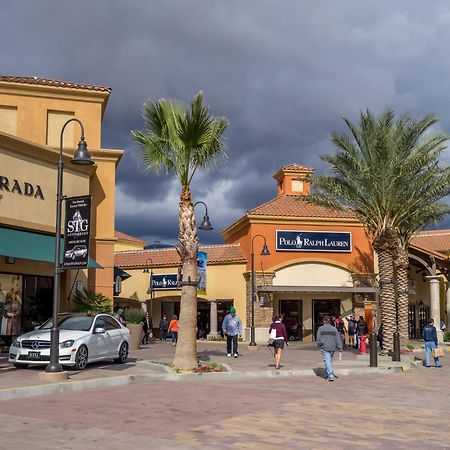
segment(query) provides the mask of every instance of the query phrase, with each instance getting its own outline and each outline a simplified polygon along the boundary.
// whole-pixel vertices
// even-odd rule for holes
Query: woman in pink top
[[[280,363],[282,351],[284,347],[284,344],[288,345],[288,339],[286,330],[285,326],[281,321],[281,315],[276,315],[273,320],[273,323],[270,325],[269,332],[270,337],[274,339],[272,345],[274,349],[275,365],[275,369],[280,369]]]

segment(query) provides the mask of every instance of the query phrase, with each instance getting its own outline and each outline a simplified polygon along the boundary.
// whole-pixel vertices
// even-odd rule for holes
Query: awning
[[[262,286],[257,286],[257,292],[277,293],[344,293],[367,294],[376,294],[378,291],[378,289],[374,287],[360,287],[338,286],[283,286],[266,285]]]
[[[55,260],[55,238],[49,235],[0,227],[0,255],[23,259],[53,263]],[[89,257],[88,268],[103,268],[102,266]],[[61,237],[61,261],[63,256],[64,246],[64,241]]]
[[[122,280],[126,279],[132,276],[119,267],[118,266],[114,266],[114,278],[117,278],[115,277],[120,276]]]

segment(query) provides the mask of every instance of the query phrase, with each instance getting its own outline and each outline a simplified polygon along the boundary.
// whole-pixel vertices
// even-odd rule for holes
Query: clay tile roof
[[[331,209],[313,204],[296,195],[284,195],[271,200],[251,210],[246,214],[251,215],[278,216],[306,218],[356,218],[351,210],[339,210]]]
[[[180,258],[175,248],[163,248],[159,249],[152,249],[136,251],[127,251],[115,252],[115,256],[114,265],[124,269],[143,268],[146,266],[146,262],[151,263],[152,267],[164,267],[177,266],[180,262]],[[210,245],[200,246],[200,251],[206,252],[208,256],[208,264],[247,263],[239,244],[221,244],[219,245]]]
[[[116,230],[115,233],[115,237],[119,240],[124,241],[141,244],[146,245],[147,243],[147,241],[143,240],[140,239],[127,234]]]
[[[35,76],[33,77],[26,77],[10,76],[0,75],[0,82],[17,83],[22,84],[41,85],[46,86],[66,88],[81,89],[85,90],[105,92],[110,93],[111,89],[110,87],[100,86],[63,81],[48,79],[40,78]]]
[[[423,231],[416,233],[413,237],[411,241],[411,245],[427,250],[434,252],[438,252],[447,256],[450,252],[450,230],[444,230],[433,230]]]
[[[300,164],[295,163],[291,163],[281,168],[280,170],[287,171],[294,171],[298,170],[305,171],[314,171],[314,169]]]

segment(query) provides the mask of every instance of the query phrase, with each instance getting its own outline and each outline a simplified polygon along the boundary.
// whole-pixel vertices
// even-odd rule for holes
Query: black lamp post
[[[262,237],[264,241],[263,248],[262,246],[261,256],[266,256],[270,254],[264,235],[258,234],[253,237],[251,243],[251,341],[249,345],[253,347],[256,346],[255,337],[254,309],[256,289],[255,274],[254,263],[254,239],[257,237]]]
[[[210,222],[209,215],[208,217],[208,212],[206,204],[202,201],[198,201],[193,205],[194,209],[196,205],[199,204],[203,204],[205,207],[205,214],[203,219],[202,222],[198,228],[201,230],[208,231],[213,230],[213,228]]]
[[[63,137],[64,131],[67,125],[72,122],[77,122],[81,128],[81,136],[78,147],[70,163],[81,165],[89,165],[94,164],[90,157],[84,137],[84,128],[81,122],[77,118],[73,118],[66,121],[61,130],[58,169],[56,208],[55,252],[55,269],[54,282],[53,305],[53,322],[51,330],[50,343],[50,362],[46,367],[45,371],[51,373],[63,372],[63,368],[59,362],[59,335],[58,318],[60,298],[60,280],[63,269],[61,267],[60,242],[61,226],[61,211],[63,196],[62,192],[63,188]]]
[[[152,283],[153,273],[152,271],[153,267],[153,263],[151,258],[147,258],[144,269],[143,268],[143,273],[150,273],[150,278],[149,282],[150,282],[148,291],[146,292],[149,293],[150,293],[150,299],[153,300],[153,288]],[[150,260],[150,271],[149,268],[148,263]]]

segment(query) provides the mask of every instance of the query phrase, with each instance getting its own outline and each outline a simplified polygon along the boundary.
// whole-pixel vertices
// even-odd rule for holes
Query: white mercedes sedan
[[[119,364],[127,362],[130,343],[130,333],[128,329],[116,320],[113,316],[107,314],[87,315],[75,314],[64,314],[59,317],[58,327],[60,331],[59,342],[59,361],[61,365],[73,367],[78,370],[83,370],[88,363],[106,359],[112,359]],[[25,368],[31,365],[40,365],[47,364],[50,360],[50,331],[53,325],[53,320],[49,319],[41,326],[35,330],[22,335],[14,339],[9,350],[9,362],[13,363],[17,368]]]

